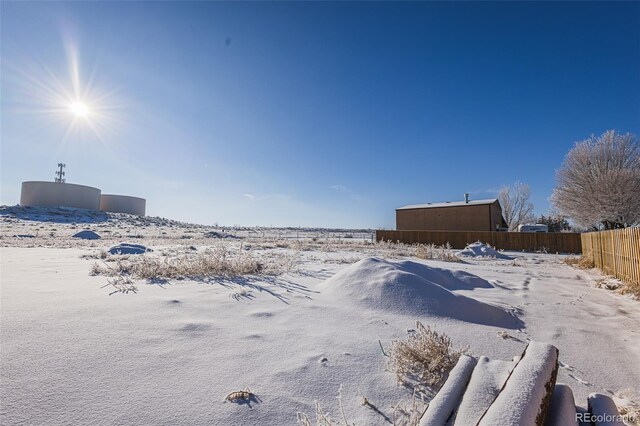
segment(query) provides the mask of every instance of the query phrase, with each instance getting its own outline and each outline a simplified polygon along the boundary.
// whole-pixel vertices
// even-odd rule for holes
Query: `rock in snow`
[[[213,238],[226,239],[238,239],[241,238],[235,235],[224,232],[210,231],[204,234],[205,237]]]
[[[472,323],[515,329],[521,327],[521,321],[505,309],[454,293],[448,289],[471,288],[475,286],[482,286],[487,282],[470,274],[455,275],[457,271],[446,273],[442,270],[412,261],[389,261],[377,258],[365,258],[344,269],[321,284],[324,293],[338,300],[342,300],[372,309],[412,315],[446,317]]]
[[[142,254],[148,251],[152,251],[152,250],[142,245],[134,244],[122,243],[109,249],[109,253],[113,255],[123,255]]]
[[[467,257],[485,257],[498,259],[505,260],[513,260],[514,258],[499,252],[492,247],[483,243],[479,241],[469,245],[462,250],[456,253],[458,256]]]
[[[96,232],[88,230],[84,230],[77,233],[72,236],[74,238],[78,238],[88,240],[96,240],[102,238]]]

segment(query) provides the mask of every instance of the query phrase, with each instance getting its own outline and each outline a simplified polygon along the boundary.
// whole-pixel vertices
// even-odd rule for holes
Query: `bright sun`
[[[89,114],[89,110],[86,104],[85,104],[81,102],[74,102],[69,106],[70,110],[75,116],[84,118],[85,117]]]

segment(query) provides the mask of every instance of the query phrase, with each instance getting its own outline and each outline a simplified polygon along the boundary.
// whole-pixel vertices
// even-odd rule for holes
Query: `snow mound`
[[[101,239],[100,235],[93,231],[88,230],[84,230],[77,233],[72,236],[74,238],[78,238],[88,240],[94,240]]]
[[[514,258],[499,252],[492,247],[483,243],[479,241],[478,242],[468,245],[462,250],[456,253],[458,256],[475,257],[488,257],[498,259],[509,260],[513,260]]]
[[[139,254],[143,254],[148,251],[154,251],[142,245],[134,244],[122,243],[109,249],[109,253],[113,255],[126,255]]]
[[[472,298],[453,293],[447,287],[458,288],[465,283],[455,275],[456,271],[449,271],[409,261],[389,261],[377,258],[365,258],[344,269],[321,284],[320,288],[325,295],[344,302],[358,304],[371,309],[421,316],[441,316],[473,323],[514,329],[521,327],[522,323],[509,312],[499,307],[484,303]]]

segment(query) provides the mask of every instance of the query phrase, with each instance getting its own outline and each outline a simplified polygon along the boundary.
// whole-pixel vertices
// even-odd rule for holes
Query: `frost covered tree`
[[[537,224],[543,224],[548,226],[548,232],[562,232],[571,230],[571,226],[565,217],[561,215],[553,214],[547,215],[549,216],[541,215],[536,221]]]
[[[578,224],[589,228],[606,229],[624,228],[640,222],[640,144],[637,137],[631,134],[621,134],[612,129],[599,136],[593,136],[576,144],[568,153],[561,167],[556,173],[557,185],[551,198],[553,204],[559,212],[571,218]]]
[[[535,222],[535,217],[533,214],[534,205],[530,202],[530,190],[529,185],[517,181],[513,186],[503,186],[499,193],[499,201],[502,207],[503,215],[508,226],[509,231],[516,231],[519,225]]]

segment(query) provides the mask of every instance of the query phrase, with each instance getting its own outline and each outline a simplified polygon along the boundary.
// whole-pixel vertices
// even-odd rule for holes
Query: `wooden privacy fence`
[[[459,249],[465,248],[469,244],[480,241],[501,250],[534,251],[544,250],[551,253],[567,253],[578,254],[582,253],[580,233],[537,233],[470,231],[453,231],[393,230],[376,230],[376,241],[382,240],[410,244],[430,244],[443,245],[449,243],[452,248]]]
[[[607,274],[612,275],[628,283],[635,285],[640,285],[640,228],[628,228],[622,229],[586,233],[582,234],[583,256],[594,263],[594,265]]]

